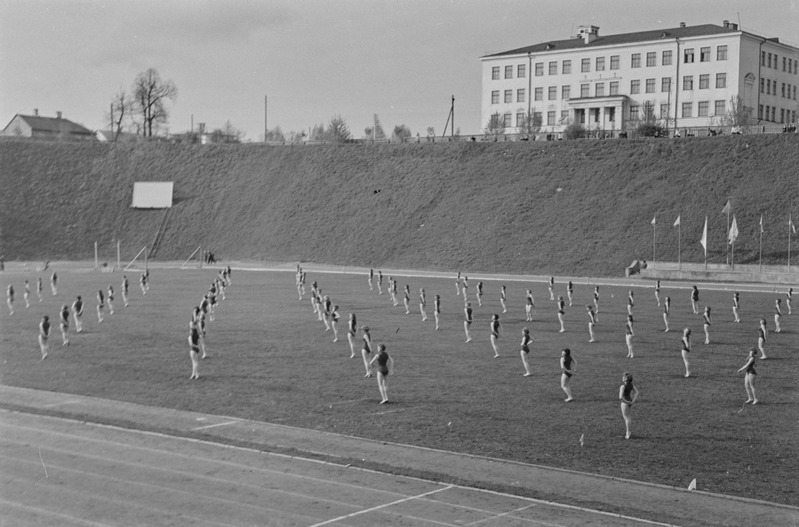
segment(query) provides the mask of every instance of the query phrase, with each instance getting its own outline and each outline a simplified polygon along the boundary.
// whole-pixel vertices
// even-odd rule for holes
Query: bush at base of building
[[[587,134],[586,129],[581,125],[576,123],[572,123],[566,127],[563,133],[563,137],[566,139],[578,139],[585,138]]]
[[[636,130],[638,135],[642,137],[667,137],[667,133],[666,129],[659,125],[655,124],[640,124]]]

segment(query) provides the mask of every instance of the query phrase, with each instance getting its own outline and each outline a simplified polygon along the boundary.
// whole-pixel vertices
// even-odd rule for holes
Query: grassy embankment
[[[799,218],[799,135],[701,137],[690,140],[588,141],[548,143],[479,143],[292,147],[71,144],[16,142],[0,142],[0,251],[8,260],[92,258],[94,240],[100,243],[101,259],[114,260],[116,239],[122,240],[124,260],[153,240],[164,213],[130,209],[133,181],[175,181],[175,202],[157,258],[184,259],[201,243],[224,259],[304,260],[337,264],[452,270],[594,275],[619,275],[635,257],[652,259],[652,215],[658,214],[657,260],[677,260],[677,229],[671,223],[682,214],[682,261],[703,261],[700,237],[705,214],[709,215],[709,262],[724,262],[726,219],[720,210],[731,197],[741,234],[736,245],[736,263],[758,263],[758,221],[763,212],[766,230],[763,240],[763,263],[784,263],[787,256],[787,214],[793,197],[795,218]]]

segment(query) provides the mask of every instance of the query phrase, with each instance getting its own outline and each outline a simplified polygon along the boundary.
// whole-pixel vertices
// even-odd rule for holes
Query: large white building
[[[579,26],[577,36],[569,39],[542,43],[481,57],[482,75],[481,128],[488,129],[492,116],[507,133],[523,132],[525,122],[533,121],[545,132],[560,132],[571,123],[579,123],[589,130],[620,131],[635,129],[649,111],[668,130],[728,125],[734,99],[751,109],[751,123],[796,123],[799,110],[797,91],[799,84],[799,48],[781,43],[778,38],[766,38],[740,30],[737,25],[724,21],[722,26],[708,24],[603,36],[597,26]]]

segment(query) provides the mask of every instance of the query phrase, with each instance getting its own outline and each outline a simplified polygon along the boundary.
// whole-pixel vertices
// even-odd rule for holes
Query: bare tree
[[[728,110],[722,119],[723,124],[729,126],[744,127],[752,124],[753,108],[745,105],[743,99],[738,95],[734,95],[730,98]]]
[[[152,137],[154,128],[157,131],[159,125],[164,124],[168,121],[168,112],[165,105],[167,100],[174,101],[177,97],[177,89],[174,83],[169,80],[163,81],[155,68],[151,68],[139,74],[134,81],[133,92],[136,108],[140,115],[143,135]]]
[[[394,130],[393,128],[392,138],[395,138],[402,142],[406,140],[412,135],[411,131],[406,125],[402,124],[400,125],[395,125]]]
[[[281,129],[280,126],[276,126],[273,130],[268,130],[265,139],[268,141],[281,141],[285,143],[286,139],[285,135]]]
[[[499,136],[505,132],[505,125],[503,116],[499,112],[495,112],[495,113],[491,115],[485,129],[485,133],[490,135]]]
[[[134,108],[134,99],[124,89],[120,89],[114,96],[110,109],[110,113],[106,115],[106,122],[112,122],[112,127],[111,131],[114,135],[114,142],[118,139],[119,134],[123,132],[131,121]]]
[[[522,120],[518,125],[519,131],[528,134],[536,134],[540,131],[542,124],[542,117],[540,113],[534,112],[532,109],[525,113]]]

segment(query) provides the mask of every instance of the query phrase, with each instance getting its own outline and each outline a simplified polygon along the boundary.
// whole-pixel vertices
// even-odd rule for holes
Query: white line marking
[[[323,522],[311,525],[310,527],[317,527],[344,520],[367,513],[408,501],[425,497],[433,494],[451,489],[453,485],[449,485],[445,487],[414,496],[409,496],[402,499],[380,505],[367,509],[356,512],[350,514],[327,520]]]
[[[206,429],[233,424],[239,423],[242,421],[240,420],[232,420],[234,421],[230,421],[224,422],[208,425],[197,427],[192,429],[192,431],[196,431]]]

